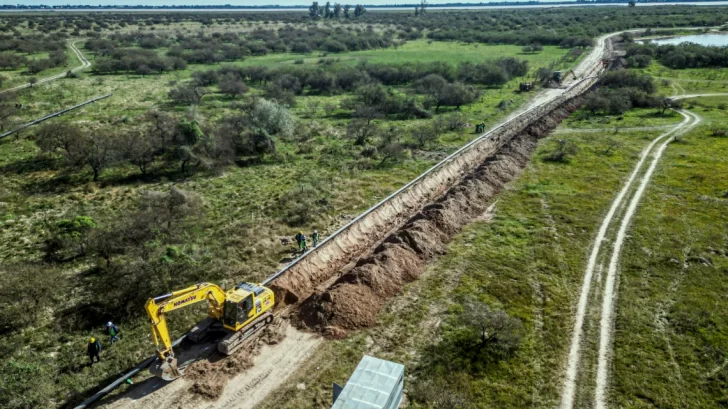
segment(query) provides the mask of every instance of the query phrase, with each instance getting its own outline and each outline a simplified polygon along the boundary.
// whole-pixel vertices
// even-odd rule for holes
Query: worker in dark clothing
[[[320,239],[319,234],[317,230],[314,230],[312,237],[314,247],[317,247],[318,244]]]
[[[304,236],[301,230],[296,234],[295,239],[299,250],[300,250],[302,246],[302,241]]]
[[[307,237],[303,234],[301,232],[301,238],[300,249],[302,253],[307,251],[308,250],[307,245]]]
[[[100,352],[102,348],[100,343],[96,338],[91,337],[87,346],[87,352],[90,360],[90,364],[93,365],[94,361],[94,356],[97,360],[97,362],[100,362]]]
[[[111,322],[108,322],[106,326],[106,330],[108,335],[110,336],[110,343],[112,346],[114,342],[119,340],[119,330],[117,326]]]

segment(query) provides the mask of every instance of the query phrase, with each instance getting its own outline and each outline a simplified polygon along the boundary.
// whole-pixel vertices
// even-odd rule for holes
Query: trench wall
[[[357,258],[386,236],[391,230],[401,225],[417,212],[456,185],[488,157],[497,151],[533,122],[543,117],[567,101],[582,94],[594,85],[603,69],[600,65],[591,70],[591,76],[579,80],[550,101],[526,111],[475,139],[332,234],[320,243],[318,247],[308,252],[264,281],[263,285],[268,285],[276,292],[277,303],[285,305],[298,303],[313,293],[316,287],[334,275],[353,259]]]

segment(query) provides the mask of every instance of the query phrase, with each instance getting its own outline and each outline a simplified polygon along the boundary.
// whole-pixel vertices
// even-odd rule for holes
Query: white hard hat
[[[108,321],[110,322],[107,322],[106,326],[108,327],[112,326],[112,322]]]
[[[318,233],[318,231],[316,230],[314,230],[314,233]]]

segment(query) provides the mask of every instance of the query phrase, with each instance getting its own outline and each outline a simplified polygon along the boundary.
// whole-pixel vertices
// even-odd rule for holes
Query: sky
[[[74,5],[137,5],[141,4],[148,5],[193,5],[204,4],[219,5],[223,4],[240,5],[280,5],[284,6],[301,5],[308,5],[312,1],[304,0],[0,0],[0,4],[51,5],[63,5],[67,4]],[[419,4],[421,0],[351,0],[351,4],[358,3],[376,5],[399,4]],[[517,1],[515,0],[428,0],[428,4],[439,4],[460,2],[463,3],[476,3],[494,1]],[[346,3],[346,0],[341,0],[342,3]]]

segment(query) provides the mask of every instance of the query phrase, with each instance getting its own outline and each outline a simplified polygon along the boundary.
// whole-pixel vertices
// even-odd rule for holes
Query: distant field
[[[437,61],[446,61],[452,64],[458,64],[464,62],[471,62],[475,63],[505,57],[515,57],[529,61],[530,66],[535,69],[542,66],[546,66],[566,55],[568,49],[551,46],[544,47],[544,51],[536,53],[523,53],[520,46],[508,45],[490,45],[438,42],[430,42],[426,40],[410,41],[399,47],[387,49],[338,53],[329,53],[324,57],[322,53],[304,54],[272,54],[267,56],[250,58],[243,62],[244,65],[253,65],[277,63],[292,64],[297,60],[302,59],[305,64],[314,64],[323,58],[341,59],[344,63],[355,63],[361,61],[366,61],[373,64],[388,64],[425,63]]]

